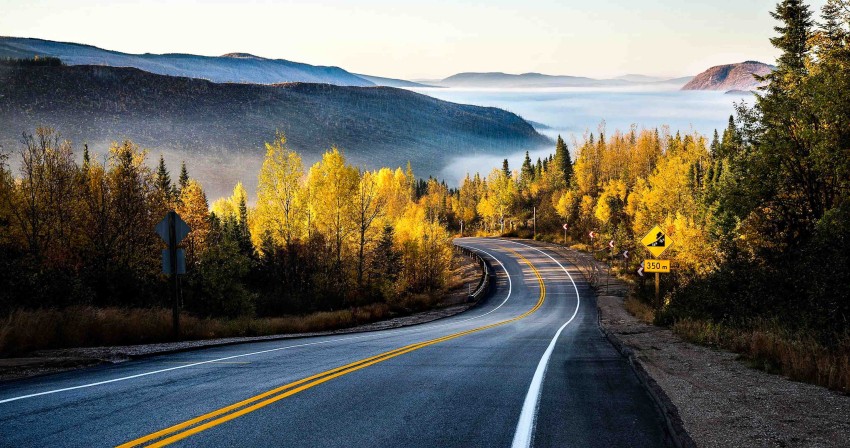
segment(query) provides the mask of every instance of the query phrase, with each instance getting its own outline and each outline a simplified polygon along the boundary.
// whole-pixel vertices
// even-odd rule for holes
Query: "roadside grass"
[[[655,312],[653,308],[637,298],[628,295],[624,300],[624,306],[627,311],[634,316],[645,323],[649,324],[653,324],[655,317]]]
[[[820,343],[814,338],[805,334],[793,334],[774,322],[762,321],[751,322],[744,328],[703,320],[684,318],[677,320],[670,325],[658,322],[656,309],[647,303],[648,297],[641,298],[635,295],[639,292],[633,288],[632,293],[624,299],[624,308],[639,320],[648,324],[666,326],[688,342],[729,351],[739,354],[743,362],[750,367],[771,373],[783,375],[793,380],[817,385],[850,394],[850,334],[836,335],[831,339],[836,342],[828,347]],[[574,244],[569,249],[587,252],[589,247],[583,244]]]
[[[772,323],[760,322],[747,329],[740,329],[721,324],[698,320],[682,319],[672,325],[672,330],[686,340],[703,345],[725,349],[741,354],[748,365],[772,373],[780,374],[794,380],[811,383],[850,394],[850,335],[836,336],[834,347],[825,347],[810,336],[790,334]]]
[[[783,329],[774,322],[759,321],[752,323],[746,329],[704,320],[685,318],[676,321],[669,327],[673,332],[689,342],[701,345],[730,351],[741,355],[741,360],[749,367],[785,376],[793,380],[814,384],[845,393],[850,393],[850,335],[836,335],[834,347],[826,347],[813,338],[804,334],[793,334]],[[624,299],[624,307],[631,314],[645,323],[653,324],[656,314],[653,308],[640,299],[631,296]]]
[[[14,356],[40,349],[140,344],[172,341],[172,317],[170,308],[98,308],[87,306],[79,306],[61,309],[16,310],[0,322],[0,356]],[[334,330],[382,320],[392,316],[388,305],[382,303],[335,311],[318,312],[301,316],[289,316],[265,318],[243,317],[233,319],[219,318],[201,318],[184,312],[181,316],[181,339],[188,340],[246,336],[254,336]]]
[[[172,311],[168,308],[135,308],[75,306],[66,308],[17,309],[6,316],[0,316],[0,357],[17,356],[44,349],[144,344],[173,341],[172,328]],[[412,294],[396,298],[389,303],[376,303],[340,310],[276,317],[260,317],[246,316],[234,318],[202,317],[185,312],[180,314],[181,340],[196,340],[220,338],[319,332],[353,327],[465,301],[468,283],[474,283],[481,270],[477,263],[468,257],[457,255],[453,258],[452,273],[445,291],[430,293]],[[450,300],[454,295],[461,299]]]

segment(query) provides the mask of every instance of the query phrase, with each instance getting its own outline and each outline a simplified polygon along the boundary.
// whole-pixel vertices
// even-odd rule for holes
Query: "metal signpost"
[[[567,244],[567,236],[568,224],[566,223],[563,224],[564,234],[564,246],[568,245]]]
[[[674,244],[672,239],[667,236],[660,227],[656,225],[640,242],[656,259],[658,257]],[[655,273],[655,300],[660,308],[660,273],[670,273],[670,260],[646,259],[641,265],[639,273],[642,277],[642,272]]]
[[[156,227],[156,231],[161,238],[166,242],[168,248],[162,251],[162,263],[163,273],[170,275],[173,283],[173,290],[174,294],[173,303],[173,329],[175,340],[179,338],[179,308],[180,288],[178,279],[178,275],[185,274],[185,251],[176,246],[191,232],[190,227],[173,211],[169,211],[165,217]]]
[[[608,269],[606,280],[606,294],[608,294],[609,282],[611,275],[612,269],[612,265],[614,261],[614,256],[615,242],[613,239],[608,242],[609,250],[609,256],[607,261]]]

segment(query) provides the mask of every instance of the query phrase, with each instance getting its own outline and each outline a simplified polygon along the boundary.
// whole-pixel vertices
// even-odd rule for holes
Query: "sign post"
[[[162,251],[162,261],[163,273],[171,276],[173,287],[173,311],[172,315],[174,336],[175,340],[179,339],[180,286],[178,276],[180,274],[185,274],[185,253],[183,249],[180,249],[176,246],[188,235],[191,230],[189,226],[172,210],[167,213],[164,219],[157,224],[156,231],[159,235],[166,243],[168,248]]]
[[[568,224],[566,223],[563,224],[564,234],[564,246],[568,245],[567,244],[567,236]]]
[[[664,233],[660,227],[656,225],[641,241],[645,248],[651,253],[653,257],[658,257],[673,245],[673,241]],[[660,273],[670,273],[670,260],[646,259],[642,265],[642,271],[655,273],[655,302],[660,309]]]

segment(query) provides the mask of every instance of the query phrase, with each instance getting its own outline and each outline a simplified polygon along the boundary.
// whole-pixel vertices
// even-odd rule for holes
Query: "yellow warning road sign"
[[[670,260],[662,260],[648,259],[643,262],[644,271],[650,273],[670,273]]]
[[[662,230],[659,226],[656,226],[640,241],[654,257],[658,257],[670,247],[673,245],[673,241]]]

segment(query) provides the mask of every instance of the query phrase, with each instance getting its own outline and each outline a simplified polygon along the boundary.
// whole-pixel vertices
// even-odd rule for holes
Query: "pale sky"
[[[552,74],[604,77],[633,73],[669,76],[693,75],[713,65],[751,60],[773,63],[777,54],[767,39],[773,35],[775,22],[769,15],[777,0],[490,0],[486,1],[434,0],[415,2],[403,0],[199,1],[179,0],[111,1],[75,0],[0,0],[0,35],[84,43],[128,53],[188,53],[208,55],[241,52],[320,65],[336,65],[352,72],[409,79],[440,78],[466,71],[538,72]],[[809,1],[817,12],[826,0]]]

